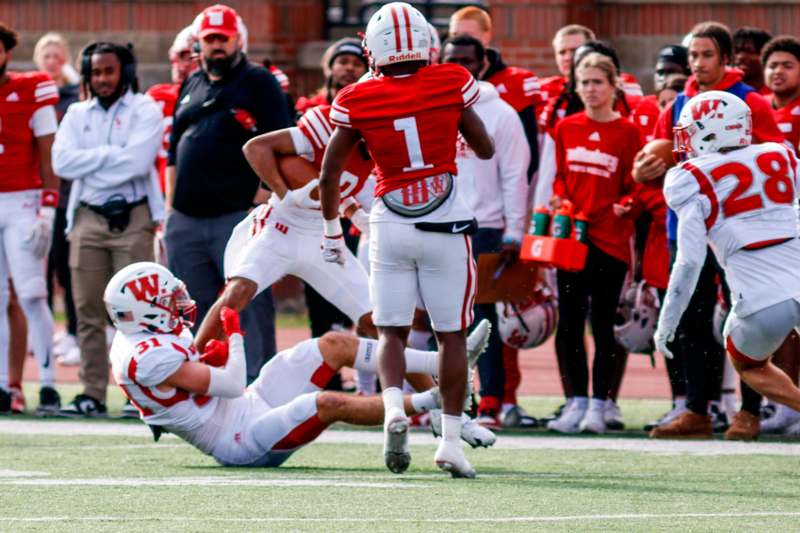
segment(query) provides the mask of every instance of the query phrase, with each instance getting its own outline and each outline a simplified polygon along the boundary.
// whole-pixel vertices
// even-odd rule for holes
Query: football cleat
[[[451,442],[443,439],[439,444],[434,459],[436,465],[441,469],[450,473],[453,478],[475,478],[476,472],[466,458],[464,454],[462,444]]]
[[[763,433],[774,433],[778,434],[783,432],[796,423],[800,422],[800,413],[780,403],[776,408],[774,415],[760,422],[760,431]]]
[[[500,419],[502,427],[507,428],[522,428],[531,429],[539,426],[539,422],[533,417],[526,413],[524,409],[518,405],[514,405],[506,409],[504,409],[501,414]]]
[[[91,418],[104,418],[108,416],[106,407],[103,403],[98,401],[91,397],[84,394],[78,394],[75,399],[57,412],[59,416],[74,418],[82,417]]]
[[[468,368],[473,369],[476,365],[480,357],[485,350],[488,344],[491,331],[491,324],[489,320],[483,318],[476,326],[466,339],[466,347],[468,363]]]
[[[400,474],[406,471],[410,464],[411,456],[408,447],[408,439],[409,421],[406,415],[400,409],[394,409],[386,413],[386,421],[384,427],[384,459],[387,467],[392,473]]]
[[[493,445],[496,441],[496,435],[488,429],[482,426],[475,420],[470,418],[466,413],[462,413],[461,439],[473,448],[483,447],[487,448]],[[432,433],[437,438],[442,436],[442,411],[439,409],[430,411],[430,425]]]
[[[41,387],[39,394],[39,404],[36,409],[35,415],[40,417],[53,416],[58,416],[61,405],[61,401],[59,393],[53,387]]]
[[[644,426],[644,430],[648,432],[659,426],[668,424],[674,420],[679,416],[684,413],[687,409],[684,404],[677,406],[674,403],[672,409],[663,415],[657,420],[650,422]]]

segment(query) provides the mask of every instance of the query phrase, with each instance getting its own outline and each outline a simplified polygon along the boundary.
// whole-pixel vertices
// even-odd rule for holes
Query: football
[[[673,156],[673,142],[666,139],[654,139],[646,144],[643,148],[643,151],[647,154],[651,154],[661,159],[665,164],[668,169],[676,165],[676,162]]]
[[[301,156],[293,155],[277,157],[277,164],[279,172],[290,190],[299,189],[313,179],[318,178],[319,174],[313,164]],[[319,193],[317,188],[310,195],[313,200],[319,200]]]

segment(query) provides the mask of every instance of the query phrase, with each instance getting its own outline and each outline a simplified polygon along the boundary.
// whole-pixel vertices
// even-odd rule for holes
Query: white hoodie
[[[472,210],[480,228],[493,228],[504,229],[504,237],[521,241],[526,225],[528,187],[527,172],[530,160],[529,145],[521,122],[518,115],[511,106],[502,100],[492,83],[480,81],[480,98],[473,108],[482,120],[495,145],[495,156],[488,160],[480,160],[459,135],[456,160],[458,172],[459,191],[468,207]]]

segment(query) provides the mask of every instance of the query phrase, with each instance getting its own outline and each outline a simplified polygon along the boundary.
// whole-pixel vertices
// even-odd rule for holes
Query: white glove
[[[316,189],[319,183],[319,180],[315,178],[299,189],[291,190],[287,191],[281,202],[290,206],[293,207],[309,209],[320,209],[320,200],[313,200],[310,196],[311,192]]]
[[[324,233],[322,245],[322,255],[324,261],[344,265],[345,259],[345,244],[342,230],[340,220],[337,218],[332,220],[324,220]]]
[[[659,324],[653,338],[656,350],[662,353],[667,359],[672,359],[673,355],[667,346],[667,343],[673,342],[675,335],[675,329],[664,327],[660,322]]]
[[[42,259],[47,255],[52,241],[54,220],[57,210],[53,207],[40,207],[38,211],[37,217],[30,231],[24,240],[24,244],[32,251],[37,259]]]

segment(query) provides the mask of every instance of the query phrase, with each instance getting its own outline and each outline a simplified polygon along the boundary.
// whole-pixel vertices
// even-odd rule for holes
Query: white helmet
[[[176,36],[168,52],[169,58],[174,61],[181,52],[188,51],[192,52],[192,44],[197,40],[195,29],[193,24],[182,29]]]
[[[550,288],[543,284],[539,284],[532,295],[519,303],[503,302],[497,302],[496,307],[498,318],[498,332],[503,342],[510,347],[521,349],[533,348],[542,344],[552,335],[556,328],[558,319],[558,303]]]
[[[430,54],[431,33],[426,19],[417,9],[404,2],[391,2],[381,7],[370,19],[366,29],[364,41],[370,60],[371,67],[376,69],[389,64],[411,61],[429,61]]]
[[[143,331],[158,333],[171,333],[183,324],[191,327],[196,309],[195,303],[189,296],[184,284],[166,268],[154,262],[137,262],[123,268],[114,275],[107,285],[104,294],[104,300],[109,315],[117,329],[124,333],[133,333]]]
[[[660,303],[657,290],[651,286],[647,285],[645,281],[631,283],[623,288],[617,310],[617,316],[614,327],[614,334],[618,343],[629,352],[636,353],[652,353],[654,348],[652,340],[657,325]]]
[[[733,148],[747,146],[751,143],[752,131],[752,121],[750,109],[745,102],[733,94],[722,91],[707,91],[693,97],[685,104],[674,127],[675,150],[679,153],[685,154],[690,158],[717,152],[724,148]]]

